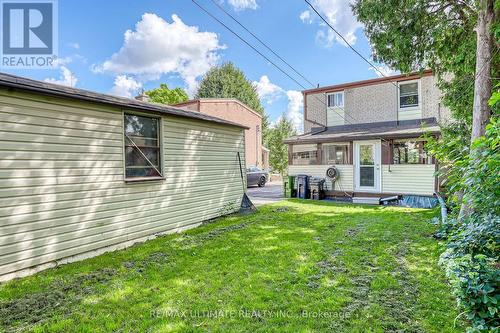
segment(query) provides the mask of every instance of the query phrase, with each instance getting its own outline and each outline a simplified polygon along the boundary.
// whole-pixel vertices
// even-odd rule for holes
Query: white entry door
[[[366,192],[380,192],[381,188],[381,142],[378,140],[373,140],[369,141],[354,141],[354,157],[355,191]]]

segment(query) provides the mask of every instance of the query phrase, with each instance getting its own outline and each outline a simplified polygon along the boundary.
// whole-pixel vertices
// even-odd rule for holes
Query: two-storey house
[[[441,93],[436,84],[436,79],[430,70],[417,74],[392,76],[324,87],[303,91],[304,99],[304,134],[292,137],[285,140],[289,147],[289,175],[305,174],[324,178],[327,169],[334,165],[340,176],[334,181],[327,181],[327,196],[346,195],[357,197],[365,197],[391,195],[416,195],[431,196],[438,188],[438,183],[435,173],[437,165],[434,159],[426,154],[424,133],[435,136],[440,134],[439,124],[445,122],[449,117],[449,111],[441,105]]]

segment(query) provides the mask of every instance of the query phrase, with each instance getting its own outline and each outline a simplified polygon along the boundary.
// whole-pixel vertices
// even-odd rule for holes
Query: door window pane
[[[360,166],[360,186],[371,187],[373,187],[375,183],[375,173],[374,166]]]
[[[360,165],[374,165],[374,156],[373,145],[360,145]]]

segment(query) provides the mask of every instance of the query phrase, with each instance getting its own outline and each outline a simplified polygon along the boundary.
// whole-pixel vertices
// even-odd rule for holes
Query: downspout
[[[445,202],[443,198],[436,192],[434,192],[434,194],[437,198],[439,202],[441,209],[441,218],[442,224],[445,224],[447,220],[447,210]]]

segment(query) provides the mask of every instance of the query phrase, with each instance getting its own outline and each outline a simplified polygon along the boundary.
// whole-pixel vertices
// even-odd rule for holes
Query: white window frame
[[[327,98],[327,108],[343,108],[345,104],[344,93],[344,91],[336,91],[334,92],[328,93],[326,94]],[[338,105],[332,106],[329,105],[329,96],[331,95],[341,95],[342,97],[342,105]],[[334,100],[335,102],[335,98],[334,96]]]
[[[402,81],[398,82],[398,108],[400,112],[409,111],[420,110],[422,105],[421,83],[420,79],[415,79],[417,80],[412,80]],[[401,100],[400,89],[401,85],[411,84],[412,83],[417,83],[418,104],[419,105],[408,107],[401,107]]]

